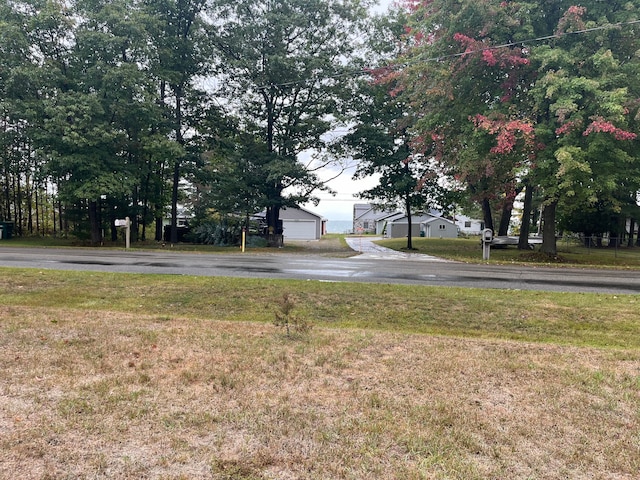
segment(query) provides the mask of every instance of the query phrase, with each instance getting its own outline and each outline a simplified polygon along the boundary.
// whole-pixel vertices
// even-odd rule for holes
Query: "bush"
[[[192,238],[195,243],[218,246],[235,246],[240,244],[242,231],[241,221],[234,219],[221,219],[223,220],[204,223],[195,228],[192,234]]]
[[[248,235],[247,239],[246,240],[246,247],[260,248],[267,247],[268,245],[267,239],[263,237],[255,235]]]

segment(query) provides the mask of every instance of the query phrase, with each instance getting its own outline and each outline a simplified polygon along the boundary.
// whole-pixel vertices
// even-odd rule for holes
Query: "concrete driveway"
[[[447,260],[424,254],[419,253],[401,252],[377,245],[373,242],[383,239],[380,237],[344,237],[350,248],[362,254],[352,258],[359,259],[392,259],[397,260],[397,259],[421,261],[434,262],[448,262]]]

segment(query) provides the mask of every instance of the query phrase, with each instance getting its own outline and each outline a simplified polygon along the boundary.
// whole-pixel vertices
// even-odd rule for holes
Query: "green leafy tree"
[[[0,219],[8,220],[12,218],[14,191],[13,187],[16,183],[16,175],[19,181],[20,149],[20,123],[24,119],[20,106],[20,90],[19,83],[21,75],[29,69],[29,43],[26,33],[21,27],[21,16],[12,10],[8,4],[4,3],[0,6],[0,181],[2,194],[0,198]]]
[[[156,158],[153,154],[154,146],[164,134],[155,85],[147,70],[149,54],[147,36],[139,3],[128,1],[79,0],[72,4],[32,1],[22,11],[30,44],[31,62],[29,74],[24,74],[23,97],[30,137],[39,158],[47,160],[44,174],[50,176],[56,187],[59,198],[66,204],[66,213],[78,209],[77,224],[82,225],[85,212],[89,219],[91,241],[95,244],[100,242],[104,226],[112,225],[119,207],[122,216],[130,216],[134,222],[134,233],[139,219],[145,224],[145,214],[140,212],[142,205],[147,206],[154,190],[151,172]]]
[[[531,146],[530,126],[524,118],[514,114],[513,105],[521,101],[522,93],[518,87],[527,79],[528,72],[520,67],[528,64],[522,53],[513,47],[500,50],[485,49],[490,39],[498,43],[508,42],[513,34],[512,28],[518,21],[490,2],[479,3],[438,1],[411,4],[405,40],[410,48],[401,59],[405,66],[393,72],[389,77],[400,85],[396,89],[411,108],[416,119],[414,144],[425,154],[433,157],[447,174],[455,179],[457,184],[466,186],[469,195],[482,206],[486,227],[494,229],[492,204],[508,214],[517,192],[521,189],[519,182],[527,168]],[[500,230],[507,229],[509,214],[506,221],[501,222]],[[483,38],[474,38],[475,32],[482,32]],[[500,140],[497,145],[492,137],[497,135]]]
[[[618,175],[635,162],[632,143],[636,134],[629,129],[637,112],[629,88],[637,83],[637,58],[632,54],[638,47],[632,26],[623,23],[637,17],[638,7],[630,4],[616,8],[594,1],[578,6],[562,1],[513,2],[428,0],[411,4],[410,34],[416,46],[401,59],[406,67],[396,75],[403,86],[403,95],[419,117],[415,130],[425,141],[426,149],[438,156],[473,190],[490,191],[496,184],[509,186],[509,191],[517,191],[514,182],[524,180],[540,189],[544,198],[543,252],[556,253],[556,210],[570,205],[573,198],[591,205],[596,201],[615,202],[614,190],[619,191]],[[600,168],[596,164],[604,154],[614,168]],[[628,179],[629,192],[636,188],[635,180]],[[600,143],[604,135],[608,144],[606,150]],[[624,24],[617,28],[607,27],[619,22]],[[487,144],[487,135],[494,139]]]
[[[150,66],[153,74],[157,80],[158,95],[165,110],[168,123],[172,131],[171,140],[176,144],[171,150],[174,155],[170,160],[171,180],[171,225],[170,242],[178,242],[177,222],[180,182],[183,177],[182,169],[186,161],[197,159],[196,142],[192,141],[199,119],[194,113],[202,111],[199,107],[204,95],[196,86],[196,79],[208,73],[211,51],[205,12],[207,5],[207,0],[143,0],[146,17],[146,28],[149,34],[152,51],[150,57]],[[162,164],[161,173],[165,170]]]
[[[628,20],[633,13],[626,9],[604,9],[596,2],[589,2],[583,6],[566,5],[555,25],[547,24],[544,31],[560,35],[551,43],[538,45],[531,53],[532,61],[540,76],[531,92],[539,137],[546,145],[540,158],[537,178],[545,194],[544,227],[544,251],[555,254],[555,218],[557,210],[578,212],[603,202],[616,211],[621,207],[616,199],[624,183],[637,191],[637,180],[622,182],[622,177],[637,176],[636,159],[630,153],[636,134],[627,130],[630,119],[639,111],[632,104],[633,97],[629,95],[629,86],[637,83],[637,76],[631,72],[637,69],[638,63],[631,52],[638,48],[637,36],[629,26],[617,29],[605,28],[582,34],[571,34],[590,28]],[[629,63],[636,66],[629,69]]]
[[[138,208],[147,160],[145,149],[149,136],[160,117],[147,74],[143,68],[146,58],[146,35],[140,27],[140,13],[131,2],[105,2],[83,0],[75,3],[72,12],[59,5],[59,13],[68,17],[65,33],[66,37],[60,46],[61,53],[51,80],[46,86],[50,89],[33,103],[38,107],[39,137],[39,148],[49,157],[48,170],[58,181],[59,195],[70,204],[87,210],[90,226],[90,237],[93,244],[100,243],[105,225],[112,224],[117,212],[113,209],[120,205],[123,216],[130,216],[137,228]],[[48,41],[45,48],[53,48]],[[40,12],[33,19],[39,19]]]
[[[212,31],[220,57],[219,71],[221,90],[219,94],[228,98],[229,106],[234,109],[242,120],[241,128],[258,136],[266,149],[266,153],[260,155],[263,183],[258,195],[262,197],[272,244],[278,244],[283,236],[279,217],[281,208],[306,202],[312,199],[312,193],[323,185],[313,170],[299,162],[299,155],[305,151],[326,152],[329,141],[324,136],[335,127],[345,99],[349,96],[350,78],[341,75],[355,51],[361,23],[366,16],[365,7],[357,0],[338,1],[302,0],[269,0],[264,2],[220,0],[211,12],[216,21]]]
[[[217,215],[243,216],[247,219],[262,208],[265,203],[264,192],[264,165],[270,157],[263,141],[258,136],[242,130],[238,124],[238,120],[229,115],[225,115],[220,111],[210,109],[201,125],[201,139],[204,151],[202,164],[194,171],[193,178],[197,192],[194,206],[196,219],[204,219]]]
[[[377,185],[360,193],[360,198],[367,199],[379,207],[389,209],[401,209],[407,215],[408,223],[407,249],[412,249],[412,214],[433,205],[438,188],[437,177],[427,158],[412,151],[410,130],[414,120],[404,102],[390,92],[394,87],[392,81],[387,78],[387,70],[382,67],[371,72],[371,78],[362,79],[357,94],[353,96],[354,125],[349,134],[345,136],[346,155],[352,155],[357,164],[354,179],[376,176],[380,179]],[[400,44],[399,40],[403,30],[403,16],[398,14],[395,18],[387,17],[378,18],[375,23],[377,28],[371,32],[370,43],[373,49],[381,58],[393,52]],[[381,37],[387,41],[380,42]]]
[[[56,38],[64,30],[56,26],[56,17],[52,14],[48,25],[40,25],[40,32],[34,32],[33,12],[29,4],[22,5],[6,2],[0,6],[0,181],[2,193],[0,201],[0,218],[15,221],[16,232],[21,235],[24,225],[31,234],[34,230],[34,216],[36,231],[40,231],[39,225],[42,223],[44,231],[44,217],[45,208],[49,203],[45,185],[46,177],[42,171],[43,158],[34,152],[34,142],[31,130],[32,106],[30,102],[38,93],[42,79],[46,83],[47,79],[39,66],[47,60],[39,58],[37,44],[43,43],[46,35]]]

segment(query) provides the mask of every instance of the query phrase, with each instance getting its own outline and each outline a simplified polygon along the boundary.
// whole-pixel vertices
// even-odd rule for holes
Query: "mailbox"
[[[492,229],[487,228],[483,230],[482,235],[482,241],[485,243],[490,243],[493,239],[493,233]]]
[[[130,247],[131,222],[129,217],[128,216],[124,219],[116,219],[114,223],[115,227],[124,227],[125,229],[125,236],[126,248],[129,249]]]

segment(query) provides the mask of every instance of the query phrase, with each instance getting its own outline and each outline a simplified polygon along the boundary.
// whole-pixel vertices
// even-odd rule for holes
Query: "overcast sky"
[[[346,170],[337,178],[328,182],[327,185],[336,192],[335,197],[323,192],[318,195],[320,202],[317,206],[310,204],[303,205],[303,207],[324,217],[329,220],[352,220],[354,203],[366,203],[366,201],[358,200],[355,195],[362,191],[377,185],[377,180],[374,178],[356,181],[352,180],[352,178],[355,168],[351,167]],[[326,179],[336,175],[336,170],[325,169],[319,173],[322,179]]]

